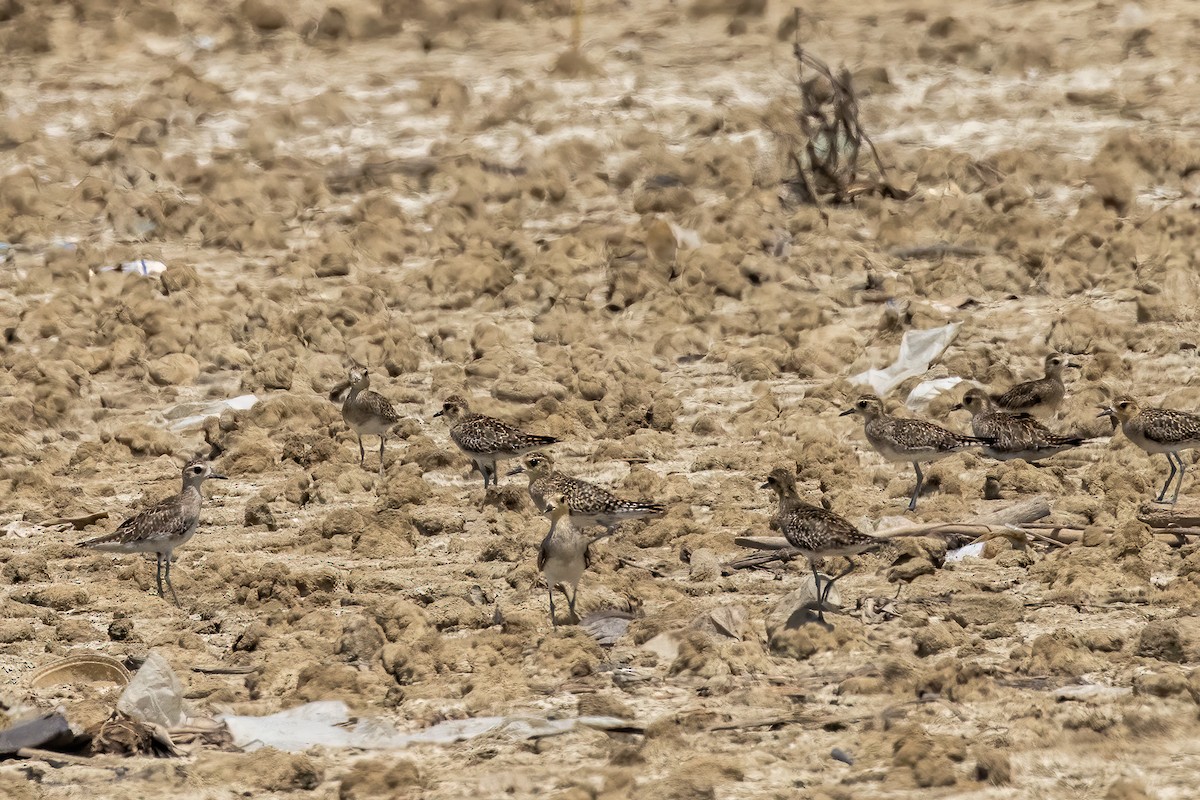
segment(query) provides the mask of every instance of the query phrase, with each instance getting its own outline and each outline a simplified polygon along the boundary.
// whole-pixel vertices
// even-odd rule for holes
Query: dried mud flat
[[[1096,405],[1127,391],[1174,408],[1200,409],[1196,376],[1200,290],[1196,257],[1200,106],[1191,48],[1200,15],[1194,4],[873,2],[825,5],[799,32],[818,55],[855,70],[865,122],[898,183],[917,187],[915,197],[818,210],[785,202],[783,142],[795,96],[787,7],[750,0],[587,4],[582,62],[567,54],[571,4],[562,0],[353,4],[0,2],[0,238],[15,246],[0,270],[0,587],[0,696],[6,709],[61,706],[84,725],[105,715],[113,697],[85,689],[28,690],[28,674],[70,652],[167,657],[200,713],[264,714],[329,697],[414,732],[441,720],[486,715],[617,715],[642,733],[575,732],[526,742],[499,735],[393,753],[196,751],[181,759],[101,757],[94,766],[0,762],[0,795],[11,798],[127,797],[996,798],[1192,798],[1200,753],[1196,546],[1157,538],[1136,516],[1166,470],[1094,418]],[[896,405],[920,379],[957,375],[1000,386],[1034,374],[1050,348],[1084,359],[1056,425],[1103,437],[1038,469],[964,454],[934,466],[916,520],[963,520],[1039,493],[1051,499],[1052,521],[1085,529],[1067,548],[996,541],[984,557],[940,566],[938,546],[922,543],[867,557],[841,587],[848,606],[832,629],[780,629],[770,611],[803,578],[803,566],[722,574],[743,532],[765,534],[773,499],[757,487],[770,466],[798,465],[802,490],[871,530],[897,522],[913,476],[865,451],[859,423],[835,416],[859,390],[846,377],[893,360],[903,331],[962,322],[947,354],[887,397]],[[555,451],[563,470],[671,504],[666,519],[629,526],[602,546],[580,592],[581,610],[632,609],[638,616],[616,645],[603,649],[576,626],[551,632],[533,557],[545,527],[513,477],[489,500],[431,413],[452,392],[468,393],[482,410],[565,440]],[[153,562],[78,551],[72,543],[109,530],[133,506],[175,492],[181,456],[211,452],[232,480],[208,488],[203,528],[175,564],[183,611],[153,596]],[[380,482],[325,394],[344,376],[348,356],[370,364],[377,388],[408,418]],[[167,410],[249,393],[256,407],[173,432]],[[894,251],[948,241],[981,255],[900,261]],[[164,261],[167,271],[151,278],[101,270],[138,257]],[[102,511],[113,516],[77,532],[37,524]],[[927,413],[965,430],[952,393],[934,400]],[[249,676],[192,672],[194,666],[254,666]],[[986,478],[995,477],[1001,499],[984,500]]]

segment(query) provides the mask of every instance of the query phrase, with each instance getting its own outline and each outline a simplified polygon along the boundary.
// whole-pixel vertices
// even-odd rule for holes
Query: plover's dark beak
[[[855,409],[853,407],[840,412],[838,416],[846,416],[851,415],[855,413]]]
[[[1082,366],[1073,362],[1069,362],[1064,365],[1069,368],[1082,369]]]
[[[965,406],[961,403],[957,403],[951,407],[950,411],[964,410]]]
[[[1115,417],[1115,409],[1106,407],[1102,407],[1102,409],[1096,418],[1107,417]]]
[[[221,474],[215,473],[210,473],[207,477],[211,479],[228,480],[227,476]]]
[[[435,418],[443,416],[444,412],[443,410],[440,410],[431,415]]]
[[[759,488],[762,489],[768,489],[772,486],[770,482],[766,482],[762,484],[761,484]]]
[[[511,476],[519,474],[525,472],[525,468],[522,464],[514,467],[506,473],[507,476]]]

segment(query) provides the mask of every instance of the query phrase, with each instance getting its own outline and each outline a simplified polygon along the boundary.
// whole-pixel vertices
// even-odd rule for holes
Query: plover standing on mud
[[[1059,435],[1052,432],[1032,416],[1026,413],[1012,413],[999,410],[983,390],[974,388],[967,391],[960,403],[953,406],[952,410],[966,409],[972,413],[972,429],[976,437],[993,440],[983,446],[983,453],[992,458],[1003,461],[1018,459],[1032,463],[1080,445],[1087,441],[1086,437],[1075,435]]]
[[[369,390],[370,378],[367,368],[357,366],[350,370],[348,382],[349,392],[342,403],[342,416],[347,425],[357,434],[360,451],[360,466],[365,466],[365,451],[362,439],[363,435],[376,435],[380,437],[380,445],[379,476],[383,477],[384,467],[384,447],[388,433],[401,419],[389,401],[376,392]],[[331,392],[331,396],[345,388],[346,383]]]
[[[195,458],[183,468],[181,492],[144,509],[126,520],[113,533],[81,542],[79,546],[107,552],[126,553],[153,553],[157,554],[156,577],[158,596],[164,597],[163,575],[177,607],[179,602],[170,577],[171,558],[174,549],[186,543],[195,533],[198,525],[202,500],[201,485],[207,478],[226,479],[224,475],[216,474],[206,462]]]
[[[1080,365],[1070,361],[1062,353],[1051,353],[1044,359],[1044,377],[1040,379],[1019,383],[1000,395],[995,395],[991,398],[999,409],[1010,412],[1022,412],[1034,414],[1052,414],[1061,404],[1065,396],[1065,385],[1061,377],[1065,368],[1079,369]]]
[[[1112,407],[1103,409],[1099,416],[1113,417],[1120,421],[1122,429],[1129,439],[1149,454],[1164,453],[1170,465],[1170,474],[1157,499],[1159,503],[1165,502],[1166,493],[1173,481],[1178,477],[1174,493],[1170,501],[1172,505],[1177,502],[1186,466],[1178,452],[1182,450],[1200,447],[1200,415],[1176,410],[1153,408],[1142,409],[1133,398],[1125,396],[1117,399]]]
[[[529,478],[529,493],[532,501],[539,511],[546,512],[550,495],[558,493],[565,497],[569,507],[571,522],[577,526],[602,525],[611,532],[623,521],[662,515],[666,511],[660,503],[625,500],[600,487],[586,481],[567,476],[555,470],[552,457],[545,453],[532,453],[524,458],[521,464],[509,471],[509,475],[527,473]]]
[[[558,439],[552,436],[528,434],[491,417],[471,412],[466,398],[456,395],[447,399],[440,410],[432,416],[445,416],[450,424],[450,436],[459,449],[470,458],[483,476],[485,491],[493,483],[498,485],[497,463],[501,460],[515,458],[535,450],[557,443]]]
[[[916,475],[916,483],[907,510],[914,511],[923,483],[924,477],[919,464],[923,462],[933,462],[970,448],[989,443],[993,440],[959,434],[923,420],[893,417],[887,414],[880,399],[871,395],[863,395],[856,400],[852,407],[840,413],[840,417],[858,413],[865,421],[864,429],[867,440],[876,451],[888,461],[912,463]]]
[[[778,497],[779,505],[774,521],[790,545],[806,557],[812,570],[818,599],[817,608],[819,622],[824,623],[823,610],[833,584],[853,571],[855,565],[848,557],[881,547],[886,541],[860,531],[851,523],[835,513],[801,501],[797,493],[794,475],[788,470],[781,467],[772,470],[761,488],[774,490]],[[837,556],[847,557],[848,568],[828,580],[823,590],[816,562],[822,559]]]
[[[569,516],[570,510],[568,499],[562,492],[554,492],[544,499],[544,513],[550,521],[550,529],[540,546],[537,561],[538,570],[542,573],[549,595],[550,616],[553,628],[557,631],[557,621],[555,616],[554,589],[559,586],[567,599],[571,616],[577,621],[576,604],[578,585],[585,570],[591,565],[590,545],[610,533],[590,537],[583,535],[565,518]]]

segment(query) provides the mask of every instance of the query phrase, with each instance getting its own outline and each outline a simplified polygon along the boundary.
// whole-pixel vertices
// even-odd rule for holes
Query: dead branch
[[[858,101],[850,72],[844,67],[835,75],[825,62],[804,49],[799,38],[800,9],[795,9],[797,33],[792,50],[797,64],[797,83],[800,105],[796,117],[800,137],[790,147],[788,157],[796,174],[785,182],[800,201],[820,207],[824,203],[847,204],[859,195],[871,193],[902,200],[911,196],[911,192],[898,189],[889,181],[886,168],[875,145],[862,126]],[[865,153],[869,153],[876,175],[866,176]]]
[[[1153,528],[1165,529],[1188,528],[1200,527],[1200,503],[1186,500],[1176,505],[1172,506],[1154,503],[1143,503],[1138,513],[1138,519]]]

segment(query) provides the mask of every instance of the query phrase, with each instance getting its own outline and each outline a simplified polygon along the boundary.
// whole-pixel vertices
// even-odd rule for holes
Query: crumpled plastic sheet
[[[401,734],[388,721],[377,718],[361,718],[352,726],[346,726],[350,717],[348,707],[341,701],[317,701],[264,717],[237,716],[218,717],[226,725],[236,746],[247,751],[268,747],[290,752],[300,752],[316,746],[378,750],[401,749],[414,744],[451,744],[497,731],[518,739],[536,738],[564,733],[582,725],[605,730],[629,728],[630,722],[612,717],[584,717],[556,720],[533,717],[481,717],[444,722],[413,734]]]
[[[170,422],[168,429],[172,431],[179,431],[204,424],[204,420],[211,416],[218,416],[227,410],[248,410],[258,403],[258,399],[253,393],[224,400],[207,403],[188,403],[179,405],[167,410],[164,415]]]
[[[940,328],[907,331],[903,336],[897,360],[887,368],[881,369],[872,368],[849,378],[851,383],[869,385],[880,397],[884,396],[909,377],[923,374],[932,362],[942,354],[956,335],[961,323],[951,323]]]
[[[975,542],[947,552],[944,560],[955,562],[964,560],[966,558],[977,558],[982,556],[984,552],[985,546],[985,542]]]
[[[922,382],[911,391],[905,402],[906,407],[915,412],[923,411],[935,398],[944,393],[949,391],[964,381],[961,377],[951,376]]]
[[[117,702],[117,710],[134,719],[168,729],[183,727],[191,717],[184,703],[182,685],[165,658],[155,651],[150,651],[145,661],[132,678]]]

